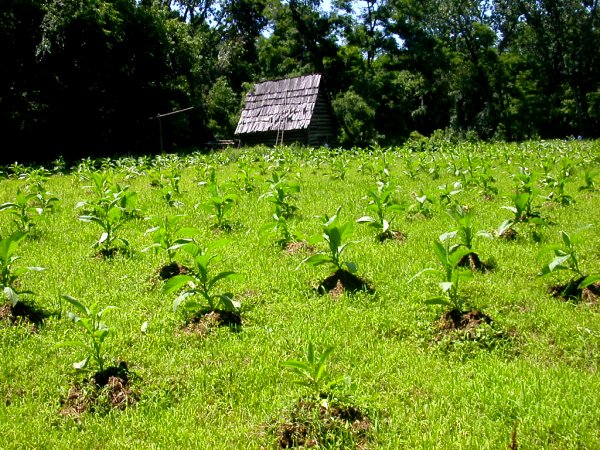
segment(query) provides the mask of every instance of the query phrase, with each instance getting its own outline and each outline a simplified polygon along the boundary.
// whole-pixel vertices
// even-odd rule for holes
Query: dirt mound
[[[287,419],[282,423],[276,425],[275,431],[278,448],[309,447],[327,448],[330,446],[342,448],[360,448],[366,444],[368,433],[373,426],[367,414],[355,406],[332,402],[302,399],[295,405]]]
[[[239,314],[234,312],[219,310],[215,310],[200,314],[195,315],[182,326],[180,330],[183,333],[189,335],[195,335],[200,337],[204,337],[216,328],[223,326],[227,326],[231,328],[235,329],[241,326],[241,318]]]
[[[363,291],[371,294],[374,293],[374,289],[364,280],[357,276],[345,270],[338,269],[335,273],[328,277],[319,284],[316,289],[320,294],[328,294],[335,298],[339,297],[345,292],[353,293]]]
[[[128,367],[124,361],[117,366],[110,367],[100,372],[97,372],[83,382],[74,384],[69,390],[67,396],[61,403],[60,414],[78,419],[84,412],[107,412],[113,409],[123,410],[128,407],[136,403],[139,399],[139,395],[135,393],[130,384]]]

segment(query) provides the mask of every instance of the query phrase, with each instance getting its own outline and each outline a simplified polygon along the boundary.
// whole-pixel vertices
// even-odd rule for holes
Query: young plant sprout
[[[312,237],[308,242],[312,245],[324,240],[328,245],[328,252],[320,252],[306,258],[302,262],[316,267],[325,264],[336,270],[346,270],[352,274],[356,273],[358,268],[356,263],[342,260],[342,255],[349,244],[350,245],[356,242],[347,240],[352,234],[354,227],[354,222],[340,223],[339,218],[340,207],[332,217],[326,215],[322,217],[323,229],[323,233]]]
[[[90,370],[90,363],[99,372],[103,371],[105,367],[106,356],[103,349],[104,343],[109,334],[109,328],[101,321],[105,313],[116,308],[113,306],[109,306],[102,308],[96,303],[88,307],[80,301],[73,297],[68,295],[61,296],[75,308],[76,312],[69,312],[69,319],[81,328],[84,334],[84,339],[75,341],[67,341],[59,344],[60,347],[70,346],[82,348],[85,354],[85,358],[77,362],[73,363],[73,368],[79,371],[86,370]]]
[[[543,267],[537,276],[546,276],[552,273],[562,271],[569,272],[573,275],[564,285],[559,288],[557,293],[564,297],[575,297],[580,296],[583,290],[600,281],[600,273],[586,275],[580,267],[580,259],[574,244],[574,240],[566,231],[560,231],[562,245],[552,245],[544,247],[540,253],[541,256],[550,253],[554,253],[554,258],[547,264]]]
[[[215,292],[215,286],[222,280],[235,278],[236,273],[231,271],[220,272],[215,275],[209,274],[209,266],[218,259],[218,255],[214,252],[216,248],[224,245],[227,241],[218,241],[208,248],[202,247],[194,242],[184,245],[183,249],[192,256],[194,265],[189,274],[174,276],[165,283],[164,292],[170,294],[176,292],[185,287],[185,290],[173,301],[173,309],[175,313],[181,306],[189,311],[199,314],[215,311],[225,311],[238,314],[241,306],[239,302],[235,301],[232,293]]]
[[[367,196],[370,200],[368,205],[368,209],[375,214],[372,216],[366,215],[356,220],[357,223],[366,223],[372,228],[376,230],[378,239],[382,241],[393,238],[393,234],[394,230],[391,229],[390,221],[391,221],[394,213],[401,212],[404,208],[400,205],[394,202],[393,195],[396,190],[396,186],[388,182],[378,181],[376,188],[369,190]]]
[[[6,300],[10,303],[13,308],[21,301],[21,294],[34,294],[30,291],[17,291],[15,284],[18,278],[28,272],[33,271],[39,272],[46,269],[39,267],[26,267],[16,268],[12,265],[21,257],[15,254],[19,244],[25,239],[26,234],[20,231],[17,231],[6,238],[0,240],[0,287]]]
[[[345,377],[339,378],[333,378],[326,368],[326,362],[335,348],[331,346],[326,348],[319,356],[316,354],[314,344],[310,342],[307,349],[306,360],[288,360],[282,363],[282,365],[299,377],[292,382],[294,383],[303,386],[309,389],[315,398],[327,398],[330,394],[332,389],[343,381]]]
[[[419,277],[425,273],[432,273],[438,276],[441,295],[428,298],[425,303],[429,305],[442,305],[450,311],[463,312],[464,308],[464,300],[459,290],[460,285],[462,280],[472,279],[473,275],[470,270],[466,270],[460,267],[459,263],[463,257],[469,253],[469,249],[461,246],[452,248],[447,239],[442,239],[443,235],[438,240],[434,241],[434,251],[438,260],[442,266],[441,269],[431,268],[424,269],[415,275],[409,282]]]

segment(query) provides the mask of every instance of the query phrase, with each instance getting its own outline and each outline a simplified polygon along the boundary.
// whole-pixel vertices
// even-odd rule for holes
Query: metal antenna
[[[168,116],[176,114],[194,109],[193,105],[192,107],[190,107],[175,111],[163,114],[160,114],[160,113],[155,116],[150,118],[151,119],[158,119],[159,127],[159,128],[160,150],[162,154],[164,152],[163,145],[162,124],[162,118]]]

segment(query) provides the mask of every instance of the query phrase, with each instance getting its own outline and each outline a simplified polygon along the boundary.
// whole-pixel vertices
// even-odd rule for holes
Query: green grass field
[[[312,391],[293,382],[297,377],[283,366],[284,361],[304,358],[310,341],[319,352],[333,345],[326,369],[334,377],[350,378],[335,389],[329,400],[355,406],[368,417],[368,425],[359,438],[343,427],[308,443],[328,448],[600,449],[600,307],[594,295],[568,300],[551,296],[549,289],[573,276],[566,271],[536,276],[554,255],[539,252],[549,245],[562,245],[561,230],[574,238],[580,270],[587,275],[600,273],[600,142],[552,142],[513,144],[442,144],[437,149],[413,153],[407,148],[331,152],[326,149],[236,149],[214,154],[93,161],[83,161],[69,172],[51,171],[46,180],[41,171],[13,165],[0,182],[0,203],[15,202],[17,191],[33,192],[36,181],[59,199],[53,211],[35,211],[36,201],[25,214],[34,225],[17,249],[15,267],[40,266],[46,270],[19,275],[14,289],[36,293],[21,295],[27,305],[47,315],[38,325],[6,316],[0,322],[0,448],[171,448],[242,449],[277,448],[277,425],[291,420],[294,405]],[[188,315],[172,307],[177,294],[166,294],[157,272],[167,259],[166,252],[141,252],[152,243],[149,217],[182,214],[181,225],[198,228],[191,237],[204,246],[226,238],[211,269],[238,272],[238,278],[223,279],[214,287],[241,302],[241,327],[216,326],[204,335],[183,332]],[[340,259],[357,263],[357,275],[374,290],[321,296],[315,289],[332,271],[331,267],[302,264],[310,251],[285,252],[277,245],[278,235],[260,231],[273,216],[274,204],[266,197],[273,174],[283,175],[301,187],[291,201],[298,209],[286,222],[293,233],[307,238],[323,231],[321,216],[338,213],[342,224],[369,214],[367,193],[379,180],[396,186],[392,198],[403,210],[390,215],[392,229],[401,231],[406,239],[378,242],[375,229],[357,222]],[[127,361],[135,402],[121,410],[99,400],[93,409],[77,414],[64,410],[69,389],[89,376],[71,367],[87,355],[79,347],[57,347],[58,343],[86,338],[68,314],[73,308],[61,295],[70,295],[86,303],[117,307],[103,318],[110,331],[103,349],[108,366]],[[473,230],[489,232],[490,237],[474,236],[474,247],[483,261],[494,261],[494,269],[460,282],[460,293],[468,308],[483,311],[493,322],[470,331],[442,332],[436,324],[447,308],[424,303],[441,292],[435,274],[415,275],[427,267],[440,268],[432,243],[457,226],[445,209],[465,205],[473,212]],[[75,208],[80,201],[97,202],[91,173],[104,173],[112,193],[125,186],[137,195],[138,216],[126,221],[115,233],[130,243],[131,250],[104,259],[93,246],[103,231],[97,224],[78,220],[87,206]],[[512,196],[529,188],[532,214],[546,223],[515,222],[516,240],[495,237],[499,224],[515,215],[502,207],[514,205]],[[210,173],[213,168],[220,195],[234,194],[238,197],[224,216],[228,229],[213,228],[216,219],[201,205],[210,199]],[[18,229],[16,209],[8,207],[0,213],[0,236],[5,239]],[[190,255],[180,250],[174,259],[189,267]],[[315,243],[316,251],[326,251],[326,243]]]

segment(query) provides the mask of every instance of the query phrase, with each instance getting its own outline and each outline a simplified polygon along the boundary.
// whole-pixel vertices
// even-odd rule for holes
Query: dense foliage
[[[323,72],[339,124],[339,140],[342,145],[392,144],[439,130],[471,138],[519,140],[534,137],[597,136],[600,126],[600,34],[596,1],[537,2],[530,0],[445,0],[441,1],[385,0],[348,1],[292,0],[67,0],[4,0],[0,16],[0,37],[8,44],[0,65],[0,120],[3,125],[3,157],[12,162],[21,149],[71,157],[98,152],[154,152],[160,148],[158,114],[191,107],[195,109],[160,120],[166,150],[200,145],[214,138],[231,138],[243,96],[250,82],[313,72]]]

